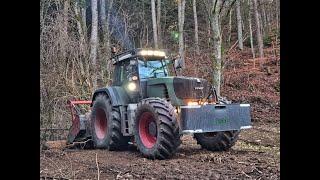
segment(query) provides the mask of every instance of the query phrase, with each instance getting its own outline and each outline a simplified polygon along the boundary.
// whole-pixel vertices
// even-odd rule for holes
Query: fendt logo
[[[195,90],[201,90],[205,87],[195,87]]]
[[[225,124],[229,122],[229,119],[225,118],[221,118],[223,119],[217,119],[213,121],[213,124],[216,125],[221,125]]]

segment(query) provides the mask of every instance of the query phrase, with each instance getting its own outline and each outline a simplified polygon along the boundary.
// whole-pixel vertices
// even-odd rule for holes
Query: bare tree
[[[268,33],[267,25],[267,21],[266,10],[265,2],[262,2],[261,0],[259,1],[260,3],[260,8],[262,13],[261,14],[261,22],[260,20],[262,29],[262,34],[265,35]]]
[[[242,22],[241,11],[240,2],[241,4],[240,0],[236,0],[236,8],[237,20],[238,36],[238,45],[240,50],[243,50],[243,44],[242,29]]]
[[[280,13],[279,12],[280,8],[280,4],[279,1],[281,0],[275,0],[276,6],[276,26],[278,31],[280,27]]]
[[[113,0],[109,0],[108,6],[106,27],[106,31],[105,36],[106,36],[105,40],[106,52],[107,66],[106,64],[107,70],[107,74],[106,79],[107,77],[107,83],[109,83],[110,77],[111,79],[112,67],[112,63],[110,59],[111,57],[111,53],[110,49],[111,49],[110,31],[109,27],[111,16],[111,12],[113,5]]]
[[[92,74],[93,72],[92,79],[92,88],[95,89],[97,88],[97,56],[98,38],[98,15],[97,4],[97,0],[91,0],[92,21],[91,35],[90,44],[90,54],[89,58],[92,64]]]
[[[193,0],[193,7],[194,21],[195,35],[194,39],[195,37],[195,41],[196,51],[197,55],[200,55],[199,43],[198,30],[198,24],[197,11],[196,4],[196,0]]]
[[[221,6],[222,3],[221,0],[213,0],[213,8],[211,22],[211,26],[213,34],[213,47],[214,51],[213,70],[213,84],[217,92],[217,95],[220,96],[221,76],[221,64],[222,60],[221,47],[222,44],[220,30],[221,26],[220,22],[221,23],[219,15],[219,13],[222,7]]]
[[[106,25],[107,27],[106,20],[106,0],[99,0],[100,6],[100,11],[98,11],[100,16],[101,22],[101,28],[103,36],[103,39],[101,43],[102,44],[101,53],[98,53],[102,56],[99,58],[101,62],[98,63],[98,67],[99,67],[97,71],[98,71],[97,87],[101,87],[103,83],[105,68],[105,58],[106,53],[108,50],[106,46],[105,47],[106,37],[107,39],[106,32]]]
[[[161,0],[157,0],[157,26],[158,38],[158,42],[161,47],[162,45],[162,38],[161,31],[162,33],[161,28]]]
[[[263,50],[263,42],[262,35],[260,30],[261,30],[260,28],[261,24],[260,22],[258,9],[257,0],[253,0],[253,6],[255,18],[256,23],[256,27],[257,39],[259,52],[260,58],[260,67],[264,66],[263,65],[264,60],[263,59],[264,55]]]
[[[67,50],[67,43],[66,45],[67,40],[66,40],[68,37],[68,23],[69,17],[68,19],[68,14],[70,3],[70,1],[69,0],[65,0],[63,6],[63,26],[61,38],[64,39],[65,39],[65,41],[61,41],[61,49],[63,58],[65,59],[67,54],[66,52]]]
[[[85,50],[84,45],[84,40],[85,40],[83,28],[81,24],[81,20],[80,9],[79,5],[77,1],[75,1],[73,5],[74,10],[76,19],[78,33],[79,35],[80,43],[81,47],[80,47],[83,52]]]
[[[181,61],[180,61],[182,68],[185,68],[184,51],[184,40],[183,33],[184,25],[184,21],[185,15],[184,17],[185,5],[185,0],[178,0],[178,21],[179,37],[179,53]]]
[[[106,39],[106,25],[107,27],[106,20],[106,0],[101,0],[99,1],[100,3],[100,14],[102,29],[102,33],[104,38],[103,43],[105,43]]]
[[[153,31],[154,47],[157,48],[158,48],[158,44],[157,33],[158,35],[157,30],[157,24],[156,19],[155,4],[155,0],[151,0],[151,7],[152,17]]]
[[[86,45],[85,36],[82,25],[81,24],[81,17],[80,12],[79,14],[80,9],[79,5],[77,1],[75,1],[73,5],[74,10],[76,19],[77,26],[79,37],[79,41],[80,51],[83,51],[81,52],[86,53]],[[84,63],[81,59],[79,62],[79,64],[81,73],[84,77],[85,74],[84,67]]]
[[[228,40],[227,40],[229,44],[231,43],[232,31],[232,15],[233,9],[230,9],[229,16],[229,33]]]
[[[251,0],[248,0],[249,11],[247,12],[249,12],[248,19],[249,26],[250,42],[251,50],[253,59],[254,65],[253,65],[255,69],[255,52],[253,43],[253,39],[252,26],[251,17],[252,19],[252,5]]]
[[[82,23],[83,31],[86,38],[87,36],[87,31],[86,16],[86,8],[87,10],[86,5],[84,0],[84,3],[81,7],[81,12],[82,16],[81,14],[82,19]]]

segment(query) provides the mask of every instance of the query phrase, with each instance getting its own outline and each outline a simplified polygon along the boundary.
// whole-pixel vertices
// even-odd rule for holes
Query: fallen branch
[[[96,164],[98,172],[98,180],[100,179],[100,172],[98,164],[97,156],[97,152],[96,155]]]
[[[40,179],[51,179],[55,180],[54,179],[66,180],[70,180],[72,179],[61,177],[57,178],[59,177],[44,176],[40,176]]]
[[[246,177],[251,178],[251,176],[250,176],[244,172],[242,170],[242,175],[243,173]]]
[[[91,140],[92,139],[89,139],[83,142],[74,142],[71,144],[66,145],[65,148],[65,149],[68,148],[73,147],[77,145],[84,145],[80,147],[83,149],[85,145],[85,144]]]
[[[227,54],[237,46],[239,40],[237,40],[230,48],[227,52]],[[246,36],[243,40],[244,41],[250,36]],[[246,35],[247,35],[247,34],[246,33]]]
[[[262,174],[262,172],[255,167],[254,166],[254,171],[255,169],[258,173]]]

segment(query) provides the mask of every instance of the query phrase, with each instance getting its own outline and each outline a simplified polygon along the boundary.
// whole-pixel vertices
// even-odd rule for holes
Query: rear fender
[[[113,107],[114,106],[123,106],[128,104],[129,102],[129,97],[123,88],[119,86],[109,86],[111,87],[102,88],[98,89],[94,92],[92,100],[91,107],[93,106],[93,103],[95,99],[98,94],[106,94],[110,99]]]

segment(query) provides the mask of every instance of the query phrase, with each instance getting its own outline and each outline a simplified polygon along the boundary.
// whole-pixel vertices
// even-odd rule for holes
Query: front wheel
[[[149,98],[143,100],[138,104],[136,118],[134,126],[134,135],[136,144],[139,150],[145,157],[153,159],[166,159],[172,156],[176,151],[181,142],[179,132],[179,128],[177,120],[177,116],[174,111],[174,107],[164,99],[156,98]]]
[[[234,145],[238,138],[240,131],[225,131],[223,132],[214,132],[200,133],[194,134],[194,138],[196,139],[197,143],[201,145],[202,148],[212,151],[224,151],[229,149]]]

